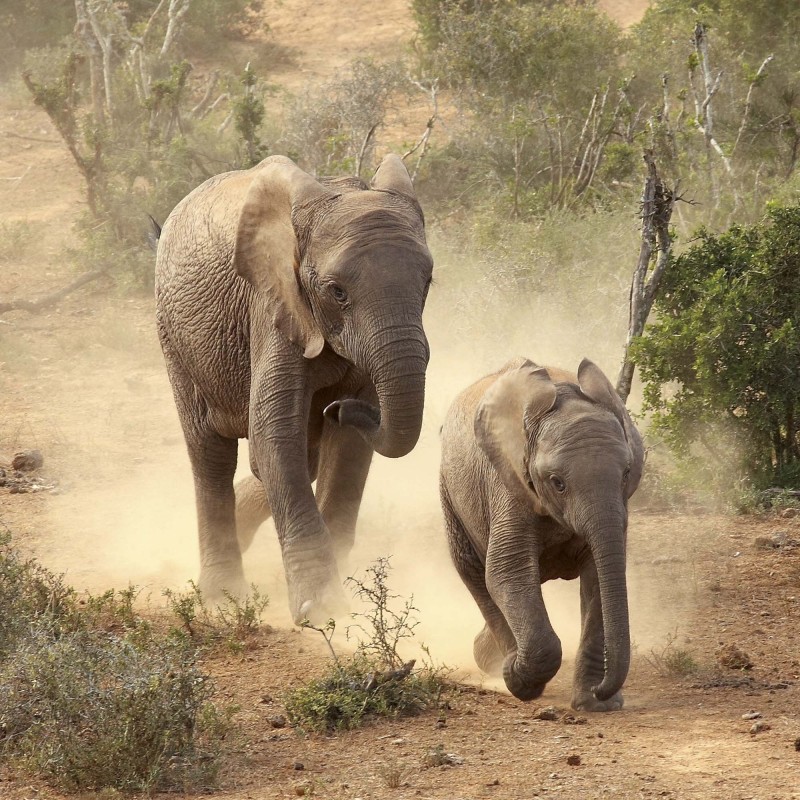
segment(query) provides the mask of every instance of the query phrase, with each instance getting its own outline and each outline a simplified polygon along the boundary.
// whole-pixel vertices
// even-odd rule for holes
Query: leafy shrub
[[[80,631],[56,637],[46,624],[33,627],[19,644],[0,676],[0,721],[5,743],[52,783],[71,789],[96,789],[107,787],[136,791],[209,787],[215,782],[218,765],[216,759],[218,742],[205,742],[201,720],[214,689],[209,679],[198,670],[195,651],[185,640],[155,635],[121,637],[92,631]]]
[[[694,245],[673,261],[665,273],[654,309],[659,315],[633,349],[644,385],[645,408],[653,411],[653,427],[685,462],[691,462],[713,479],[730,484],[730,468],[751,480],[757,488],[767,485],[796,485],[800,467],[800,377],[795,367],[800,346],[800,205],[784,209],[773,205],[760,225],[736,226],[719,235],[701,229]]]
[[[331,641],[336,626],[332,619],[323,627],[315,627],[306,622],[303,627],[319,631],[323,636],[332,654],[331,664],[322,676],[290,692],[285,699],[286,710],[292,724],[304,731],[325,732],[357,728],[370,718],[412,715],[436,706],[445,684],[446,669],[427,665],[421,670],[414,670],[415,660],[404,662],[398,651],[398,642],[413,637],[413,630],[419,622],[413,617],[414,608],[411,600],[403,601],[400,610],[393,610],[391,603],[399,598],[388,590],[389,559],[379,559],[368,571],[368,579],[347,578],[356,597],[366,603],[367,611],[351,615],[357,622],[348,628],[348,638],[352,636],[358,640],[356,652],[344,660],[333,649]]]
[[[0,752],[65,789],[181,790],[212,787],[217,779],[219,750],[230,720],[211,703],[214,685],[198,666],[196,649],[188,636],[161,633],[134,612],[135,588],[82,598],[58,577],[31,560],[22,559],[5,535],[0,541],[0,717]]]

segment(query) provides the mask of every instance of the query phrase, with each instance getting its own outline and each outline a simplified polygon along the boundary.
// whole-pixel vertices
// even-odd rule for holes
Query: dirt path
[[[474,673],[470,644],[480,617],[447,561],[436,498],[437,429],[449,398],[479,367],[468,350],[450,350],[447,329],[432,324],[431,388],[422,442],[413,455],[399,463],[380,461],[371,477],[352,569],[359,570],[379,555],[393,554],[397,591],[414,595],[422,619],[421,634],[437,658],[455,667],[462,679],[439,712],[408,720],[383,722],[346,735],[308,738],[271,727],[267,719],[280,711],[283,692],[321,670],[326,656],[319,640],[289,627],[282,574],[273,530],[267,524],[247,556],[247,572],[272,598],[267,620],[276,627],[243,656],[216,657],[206,665],[216,677],[221,701],[239,704],[242,736],[234,745],[221,797],[242,800],[293,797],[303,793],[332,798],[641,798],[798,800],[800,785],[800,575],[799,518],[743,518],[634,512],[630,532],[630,592],[635,657],[622,714],[588,716],[581,725],[535,719],[536,708],[549,704],[566,713],[577,630],[575,586],[548,587],[548,604],[567,657],[561,671],[540,702],[521,704]],[[126,299],[98,283],[38,317],[19,312],[0,317],[0,462],[22,448],[38,447],[46,457],[41,482],[57,488],[17,495],[0,486],[0,529],[9,529],[17,543],[78,586],[96,590],[135,582],[157,603],[165,586],[182,588],[197,572],[191,480],[154,329],[150,298]],[[63,285],[71,276],[64,252],[71,243],[71,224],[82,208],[79,178],[44,115],[29,108],[23,95],[3,96],[0,128],[0,223],[27,222],[35,232],[31,248],[0,268],[0,295],[34,295]],[[411,25],[404,0],[382,4],[354,3],[346,20],[335,3],[285,0],[273,7],[272,34],[292,43],[295,67],[277,76],[289,88],[327,76],[357,53],[398,51]],[[60,794],[0,767],[0,797],[11,800],[54,799]],[[672,647],[690,651],[700,670],[684,678],[663,675],[663,657],[673,636]],[[717,651],[731,643],[748,652],[755,666],[745,673],[717,666]],[[455,766],[425,767],[425,753],[439,746],[459,760]],[[428,319],[445,316],[452,299],[444,279]],[[753,734],[749,711],[759,711],[768,728]],[[621,18],[641,4],[609,1]]]

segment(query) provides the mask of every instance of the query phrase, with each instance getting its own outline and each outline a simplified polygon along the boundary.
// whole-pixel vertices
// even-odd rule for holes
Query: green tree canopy
[[[722,434],[736,443],[743,472],[758,484],[796,485],[800,477],[800,207],[773,206],[761,223],[748,227],[735,226],[720,235],[701,230],[694,245],[671,264],[665,274],[655,306],[658,316],[634,349],[645,387],[645,408],[654,412],[654,425],[679,454],[689,457],[699,443],[713,454],[716,435]]]

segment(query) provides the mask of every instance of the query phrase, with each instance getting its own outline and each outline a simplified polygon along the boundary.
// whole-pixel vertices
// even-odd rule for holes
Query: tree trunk
[[[657,292],[661,278],[670,258],[672,240],[668,229],[676,196],[659,178],[652,150],[646,150],[643,157],[648,169],[642,195],[642,240],[639,257],[633,276],[630,293],[630,306],[629,327],[625,345],[622,365],[617,381],[616,390],[625,403],[630,393],[635,366],[630,354],[631,343],[642,335]],[[654,249],[657,251],[656,263],[648,277]]]

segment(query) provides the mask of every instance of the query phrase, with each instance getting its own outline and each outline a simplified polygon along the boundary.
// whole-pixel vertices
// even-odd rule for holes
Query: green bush
[[[800,346],[800,206],[784,208],[773,205],[762,222],[752,226],[734,226],[720,235],[701,229],[694,245],[673,261],[665,272],[655,306],[657,316],[633,349],[644,385],[645,408],[653,412],[653,430],[662,436],[685,462],[692,462],[712,479],[718,475],[720,484],[731,484],[731,470],[751,480],[757,488],[767,485],[797,485],[800,468],[800,375],[796,368]]]
[[[133,791],[168,789],[207,788],[215,784],[218,767],[218,741],[206,741],[202,720],[214,690],[210,680],[199,670],[194,649],[181,639],[150,634],[136,637],[81,631],[57,637],[46,623],[31,628],[0,673],[0,725],[4,744],[53,784],[76,790],[114,788]]]
[[[196,647],[187,636],[161,632],[134,612],[135,588],[82,598],[61,579],[31,560],[22,559],[5,535],[0,541],[0,707],[0,754],[65,789],[78,790],[109,788],[136,791],[206,789],[216,784],[221,743],[230,720],[212,704],[213,683],[198,665]]]

